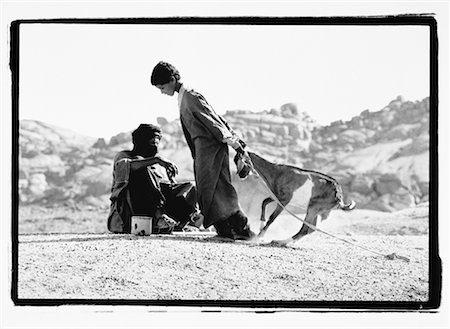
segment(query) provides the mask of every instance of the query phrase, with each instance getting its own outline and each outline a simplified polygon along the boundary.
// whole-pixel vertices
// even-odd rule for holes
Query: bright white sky
[[[153,67],[160,60],[171,62],[180,70],[182,81],[202,93],[218,113],[238,109],[260,111],[278,107],[289,102],[296,102],[301,111],[305,111],[321,125],[340,119],[347,120],[365,110],[378,111],[399,95],[412,102],[429,96],[429,28],[424,26],[257,26],[171,25],[25,24],[21,26],[20,45],[20,119],[38,120],[64,127],[89,136],[109,138],[113,135],[134,129],[141,123],[154,123],[159,115],[170,119],[178,118],[177,99],[162,94],[150,84],[150,75]]]

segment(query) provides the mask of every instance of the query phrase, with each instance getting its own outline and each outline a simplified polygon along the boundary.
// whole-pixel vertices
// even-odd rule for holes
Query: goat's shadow
[[[19,244],[46,243],[82,242],[113,240],[130,240],[165,241],[170,240],[175,241],[186,242],[224,244],[228,244],[232,245],[237,244],[250,247],[263,247],[295,249],[299,247],[291,246],[281,245],[272,241],[259,241],[255,239],[250,241],[240,240],[235,240],[219,237],[215,235],[198,235],[192,234],[185,236],[178,234],[158,234],[147,236],[141,236],[132,234],[106,233],[34,233],[30,234],[19,234]],[[43,236],[55,237],[56,238],[42,239]],[[34,236],[38,237],[38,239],[29,238]]]

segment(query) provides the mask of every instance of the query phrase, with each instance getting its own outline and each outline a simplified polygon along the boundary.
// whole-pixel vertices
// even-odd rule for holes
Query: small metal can
[[[137,235],[151,235],[152,231],[152,219],[154,218],[147,216],[132,216],[131,219],[131,233]]]

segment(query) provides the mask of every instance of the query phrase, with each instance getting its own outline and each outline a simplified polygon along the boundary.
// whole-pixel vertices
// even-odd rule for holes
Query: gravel
[[[365,235],[339,236],[385,255],[393,253],[410,258],[408,262],[398,259],[391,260],[316,232],[307,236],[289,247],[280,247],[269,243],[255,242],[224,242],[207,235],[194,235],[184,236],[166,235],[138,236],[123,234],[93,233],[44,233],[19,235],[19,269],[18,292],[19,298],[44,299],[88,299],[185,300],[280,301],[428,301],[428,235]]]

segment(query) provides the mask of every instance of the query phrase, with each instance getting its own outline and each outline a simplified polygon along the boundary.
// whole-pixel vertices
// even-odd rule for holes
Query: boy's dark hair
[[[174,77],[176,81],[180,81],[180,76],[179,72],[174,66],[169,63],[162,61],[160,61],[154,68],[152,72],[151,79],[151,84],[154,85],[161,85],[170,82],[172,76],[173,77]]]

